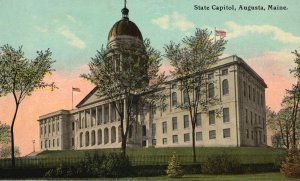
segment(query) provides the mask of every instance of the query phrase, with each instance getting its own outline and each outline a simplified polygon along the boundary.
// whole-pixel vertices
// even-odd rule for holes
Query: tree
[[[4,144],[7,144],[9,136],[9,126],[6,124],[2,124],[0,121],[0,146]]]
[[[288,92],[290,96],[289,102],[291,105],[292,112],[291,115],[291,123],[292,121],[291,130],[291,144],[293,145],[291,145],[293,149],[296,149],[296,145],[297,141],[296,136],[297,135],[296,128],[297,123],[299,124],[298,115],[300,96],[300,55],[296,49],[294,52],[292,52],[296,57],[294,61],[296,65],[291,71],[291,72],[293,75],[297,80],[296,84],[294,84],[291,90],[288,90]]]
[[[197,118],[198,113],[208,111],[209,106],[211,106],[217,103],[217,98],[212,94],[208,95],[209,91],[214,88],[213,82],[208,83],[207,78],[207,70],[218,61],[219,56],[221,55],[225,48],[226,41],[222,38],[216,41],[214,41],[207,29],[197,29],[194,35],[186,37],[182,40],[182,44],[175,44],[174,42],[170,42],[170,44],[165,46],[166,57],[169,59],[171,64],[175,69],[172,73],[181,83],[179,89],[184,93],[185,97],[184,104],[176,106],[181,109],[188,110],[192,127],[192,135],[193,157],[193,161],[196,162],[195,143],[195,129]]]
[[[164,74],[158,74],[161,60],[161,56],[159,52],[150,46],[150,41],[145,39],[142,46],[132,43],[119,43],[116,45],[117,49],[106,49],[102,46],[101,50],[97,52],[96,56],[91,61],[89,64],[90,73],[81,75],[84,78],[95,84],[98,88],[99,92],[98,96],[108,98],[116,110],[119,116],[121,131],[120,129],[122,142],[121,145],[122,153],[126,154],[126,149],[128,134],[132,124],[137,121],[137,115],[143,108],[145,104],[155,102],[164,97],[163,95],[158,89],[165,79]]]
[[[184,173],[184,172],[181,166],[178,158],[175,154],[175,153],[172,154],[174,155],[170,158],[167,170],[166,172],[167,172],[168,177],[173,178],[179,178],[183,177]]]
[[[51,53],[49,49],[45,51],[37,51],[37,57],[31,60],[24,57],[24,53],[21,47],[15,49],[9,45],[5,45],[0,48],[0,96],[4,96],[8,94],[12,94],[14,99],[15,109],[10,128],[11,146],[11,153],[12,167],[15,167],[14,134],[14,126],[19,108],[20,105],[26,96],[30,96],[34,90],[48,87],[55,88],[54,83],[47,83],[43,81],[44,78],[47,73],[50,73],[54,70],[50,68],[54,62],[51,58]]]

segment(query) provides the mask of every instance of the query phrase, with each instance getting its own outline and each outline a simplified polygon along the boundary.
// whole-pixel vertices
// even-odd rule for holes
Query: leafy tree
[[[291,72],[293,75],[297,80],[296,84],[294,84],[291,90],[288,90],[289,98],[290,109],[292,110],[291,117],[291,145],[293,149],[295,149],[297,144],[297,124],[299,124],[298,114],[300,97],[300,55],[298,51],[296,50],[292,52],[296,57],[295,57],[294,61],[296,65],[291,71]]]
[[[37,57],[31,60],[24,57],[24,53],[21,47],[15,49],[9,45],[5,45],[0,48],[0,96],[4,96],[8,94],[12,94],[14,99],[15,105],[15,110],[10,128],[11,142],[11,149],[12,167],[15,167],[14,134],[14,126],[20,104],[24,100],[26,96],[30,96],[34,90],[41,88],[51,87],[52,89],[55,88],[54,83],[47,83],[43,81],[44,78],[47,73],[50,73],[54,70],[51,67],[54,61],[52,61],[51,57],[51,53],[49,49],[45,51],[37,51]]]
[[[9,140],[9,126],[6,124],[2,124],[0,121],[0,146],[4,144],[8,144],[7,143]]]
[[[194,162],[196,162],[195,143],[195,129],[197,118],[197,114],[201,111],[208,111],[209,107],[216,104],[219,100],[213,95],[207,96],[209,89],[214,87],[214,84],[211,82],[212,87],[207,89],[208,84],[207,77],[207,70],[219,60],[219,56],[224,52],[226,41],[222,38],[216,41],[214,41],[207,29],[196,29],[195,35],[184,37],[181,44],[175,44],[174,42],[170,42],[170,44],[165,46],[166,57],[170,60],[171,64],[176,70],[171,73],[181,82],[179,89],[183,92],[185,96],[185,100],[183,104],[176,106],[181,109],[188,110],[192,127],[192,135],[193,157]]]
[[[10,134],[10,129],[9,125],[5,124],[2,124],[0,121],[0,158],[7,158],[11,157],[11,150],[10,143],[11,139]],[[16,156],[20,156],[20,151],[18,147],[15,147],[14,151],[15,155]]]
[[[165,79],[164,74],[158,74],[161,60],[161,56],[158,51],[151,47],[150,42],[147,38],[143,43],[143,45],[131,43],[119,43],[116,45],[117,49],[107,49],[103,47],[89,63],[90,73],[81,75],[85,79],[89,80],[97,86],[99,91],[98,97],[105,97],[109,99],[119,115],[121,137],[122,139],[121,147],[124,154],[126,153],[126,145],[130,126],[137,121],[137,116],[139,112],[143,111],[143,107],[147,104],[154,104],[164,97],[162,92],[157,90]]]

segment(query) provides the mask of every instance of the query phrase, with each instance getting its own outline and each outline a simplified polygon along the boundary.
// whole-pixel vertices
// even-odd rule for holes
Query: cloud
[[[194,23],[186,19],[186,17],[177,12],[173,12],[172,15],[165,15],[158,18],[152,20],[152,23],[159,26],[161,29],[165,30],[174,29],[178,29],[182,31],[186,31],[190,29],[195,27]]]
[[[34,28],[38,31],[44,33],[46,33],[50,30],[48,28],[42,27],[38,25],[34,25]]]
[[[292,33],[286,32],[279,28],[275,26],[269,25],[240,25],[232,21],[229,21],[225,23],[227,26],[229,30],[228,33],[228,39],[239,38],[237,37],[243,36],[249,33],[269,34],[273,36],[273,39],[279,41],[283,43],[300,43],[300,37],[293,35]]]
[[[69,44],[75,47],[80,49],[84,49],[86,46],[85,42],[80,39],[77,35],[72,32],[65,26],[60,26],[62,27],[58,28],[58,33],[62,35],[67,39]]]
[[[76,22],[76,19],[72,16],[67,14],[66,16],[68,20],[74,23]]]
[[[153,18],[152,23],[158,25],[160,28],[165,30],[169,28],[169,23],[170,19],[168,15],[165,15],[156,19],[154,19]]]

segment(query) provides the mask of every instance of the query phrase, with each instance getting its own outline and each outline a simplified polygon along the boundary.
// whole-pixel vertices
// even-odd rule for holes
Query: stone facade
[[[266,144],[265,97],[265,91],[266,85],[262,79],[240,58],[236,56],[231,56],[221,60],[207,72],[208,81],[214,82],[214,93],[220,100],[220,104],[212,108],[207,112],[201,112],[199,115],[197,125],[195,130],[196,134],[196,146],[261,146]],[[41,150],[85,149],[112,148],[119,148],[121,145],[121,137],[119,131],[119,121],[117,112],[108,99],[97,97],[97,88],[95,88],[77,105],[77,109],[69,111],[63,110],[52,113],[42,116],[38,120],[40,124],[40,136]],[[188,111],[176,108],[174,104],[182,104],[184,100],[183,93],[178,89],[180,81],[170,79],[166,81],[165,87],[170,93],[164,110],[157,109],[154,111],[145,111],[138,116],[138,123],[133,125],[129,135],[128,146],[133,147],[177,147],[190,146],[192,142],[191,139],[192,130]],[[223,109],[223,116],[217,117],[215,110]]]

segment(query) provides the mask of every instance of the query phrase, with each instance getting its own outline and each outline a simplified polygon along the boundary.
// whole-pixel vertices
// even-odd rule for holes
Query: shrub
[[[60,166],[54,169],[51,169],[45,173],[45,177],[54,177],[58,178],[71,177],[118,177],[129,176],[133,175],[133,168],[127,156],[122,155],[124,154],[111,153],[108,155],[98,155],[98,153],[96,153],[92,156],[88,154],[88,156],[87,154],[85,160],[83,161],[76,167],[64,165],[60,165]]]
[[[216,155],[209,157],[208,157],[201,167],[202,171],[202,173],[211,174],[221,174],[238,173],[241,171],[240,168],[240,164],[239,160],[233,157],[228,154],[224,153]]]
[[[295,149],[289,152],[287,157],[286,159],[281,166],[281,171],[285,176],[289,177],[300,178],[300,159],[299,152]]]
[[[166,172],[167,172],[168,177],[175,178],[180,178],[184,175],[183,170],[177,157],[173,152],[173,156],[170,159],[167,170]]]

